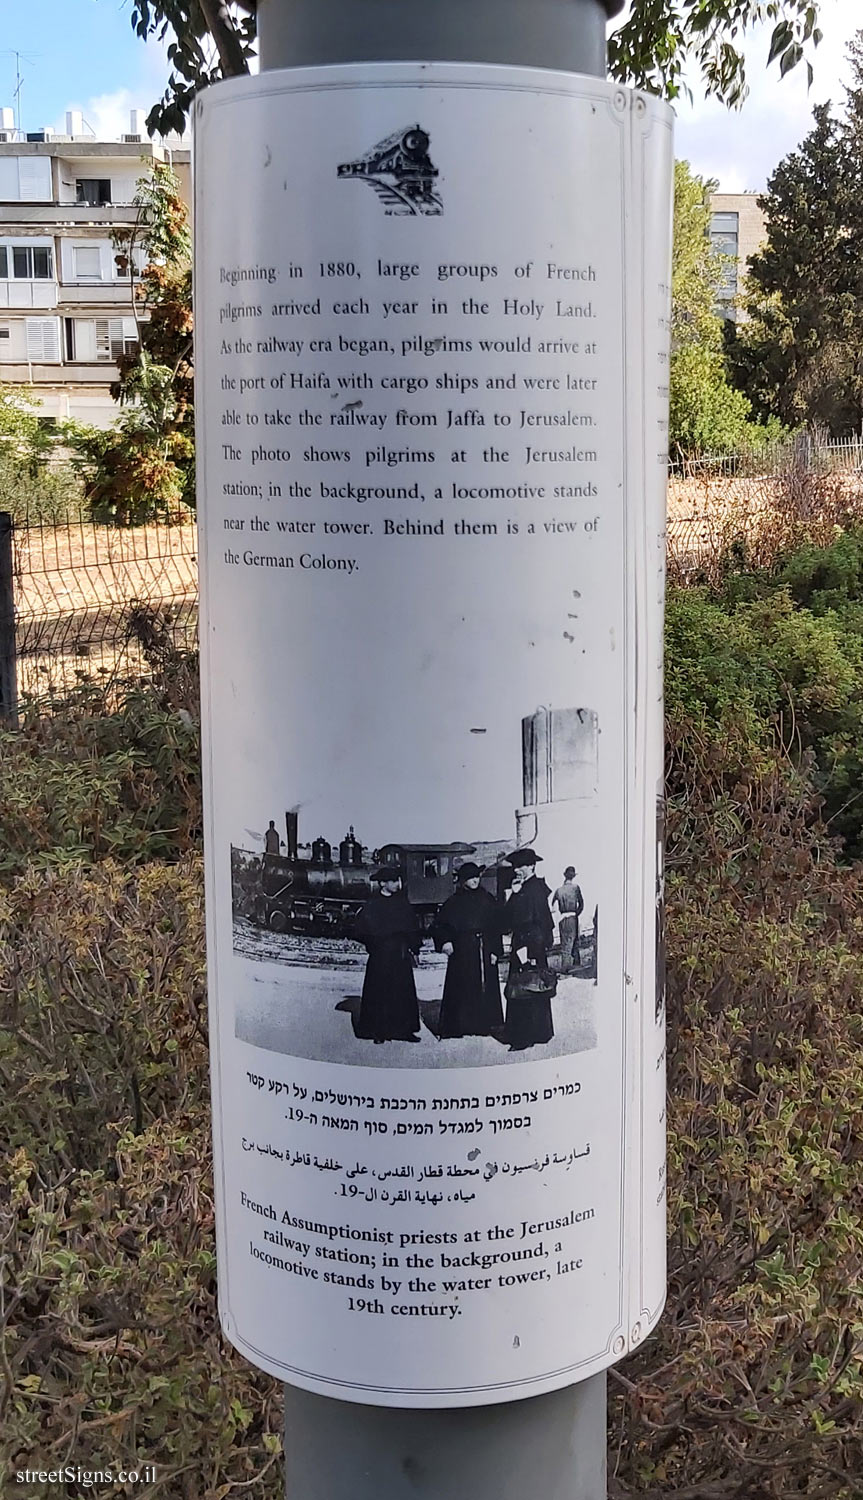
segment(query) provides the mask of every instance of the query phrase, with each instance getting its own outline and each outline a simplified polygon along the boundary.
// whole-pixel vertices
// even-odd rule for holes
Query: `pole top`
[[[600,77],[606,76],[606,21],[621,10],[626,0],[411,0],[264,0],[258,0],[258,37],[262,69],[317,66],[343,63],[430,60],[559,69]]]

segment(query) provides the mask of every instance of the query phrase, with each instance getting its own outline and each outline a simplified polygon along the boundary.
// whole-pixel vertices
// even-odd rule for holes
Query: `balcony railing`
[[[58,305],[62,308],[73,306],[118,305],[131,310],[132,302],[128,277],[107,282],[65,280],[59,287]]]
[[[19,359],[13,362],[1,361],[0,366],[0,377],[4,383],[60,386],[67,385],[89,386],[94,385],[108,386],[117,380],[118,372],[116,362],[112,360],[71,362],[63,361],[49,363],[44,361],[28,363]]]
[[[38,224],[47,225],[69,225],[74,226],[128,224],[134,223],[138,210],[133,203],[124,203],[95,206],[73,202],[59,204],[55,203],[15,202],[0,202],[0,224],[5,228],[10,226]]]
[[[58,286],[55,280],[45,278],[27,279],[0,279],[0,309],[41,310],[54,308],[58,301]]]

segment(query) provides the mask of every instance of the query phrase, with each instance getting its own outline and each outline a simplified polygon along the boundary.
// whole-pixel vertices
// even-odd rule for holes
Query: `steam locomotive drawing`
[[[405,893],[416,912],[424,931],[430,930],[439,907],[453,893],[455,871],[476,852],[476,846],[465,842],[445,844],[390,843],[372,851],[365,851],[351,826],[335,852],[330,842],[321,835],[312,842],[308,856],[301,852],[298,839],[298,812],[286,813],[286,855],[270,853],[244,861],[239,850],[233,850],[234,909],[239,914],[278,933],[294,932],[317,936],[349,937],[363,906],[376,889],[371,880],[372,871],[388,865],[400,869]],[[481,881],[496,895],[503,873],[493,867],[485,872]]]
[[[356,160],[338,165],[337,174],[339,178],[357,178],[367,182],[383,202],[387,214],[411,214],[440,215],[443,210],[442,200],[435,188],[438,172],[428,154],[430,136],[416,124],[393,133]]]

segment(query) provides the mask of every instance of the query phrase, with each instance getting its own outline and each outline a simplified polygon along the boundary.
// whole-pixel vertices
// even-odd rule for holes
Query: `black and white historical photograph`
[[[283,788],[283,807],[254,800],[243,841],[230,847],[234,960],[244,966],[244,983],[237,986],[236,1034],[240,1039],[277,1052],[334,1062],[397,1067],[463,1067],[543,1059],[585,1051],[596,1046],[599,908],[598,865],[599,726],[596,712],[584,707],[541,707],[513,721],[508,746],[483,746],[477,757],[496,755],[511,796],[492,827],[478,820],[465,827],[442,826],[440,841],[414,838],[417,828],[385,822],[356,788],[356,821],[341,826],[322,798],[307,806],[300,788]],[[482,742],[485,732],[479,725],[470,731]]]

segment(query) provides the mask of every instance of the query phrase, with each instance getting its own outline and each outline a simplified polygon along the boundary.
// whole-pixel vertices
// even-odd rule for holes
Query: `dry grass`
[[[716,585],[725,575],[730,564],[769,568],[790,549],[804,541],[817,545],[828,545],[844,526],[863,517],[863,477],[855,472],[816,473],[803,467],[790,469],[778,476],[744,478],[710,475],[670,480],[668,492],[668,572],[670,581],[681,583],[700,581]]]

